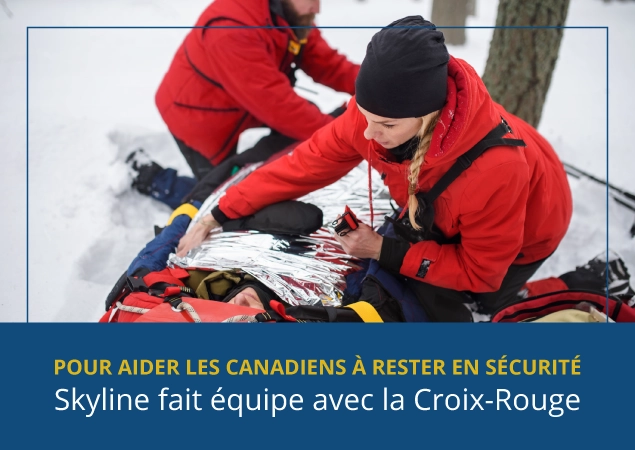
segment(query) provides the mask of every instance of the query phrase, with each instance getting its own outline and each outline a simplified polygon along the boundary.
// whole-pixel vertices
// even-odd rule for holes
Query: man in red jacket
[[[380,235],[366,224],[338,239],[349,255],[376,260],[381,268],[405,278],[432,320],[449,321],[471,320],[471,316],[462,303],[471,297],[491,312],[514,299],[520,288],[556,248],[565,235],[572,213],[571,194],[563,167],[552,147],[534,128],[493,101],[473,68],[466,62],[448,55],[442,34],[417,15],[397,21],[375,35],[369,45],[356,83],[356,97],[342,116],[317,132],[288,155],[257,170],[239,184],[229,188],[211,214],[197,223],[180,242],[178,254],[182,255],[204,238],[210,230],[227,220],[250,215],[272,203],[299,197],[334,182],[364,160],[380,173],[393,198],[403,211],[395,230],[397,236]],[[465,159],[483,142],[490,144],[481,156]],[[455,172],[456,177],[440,189],[446,174]]]
[[[353,95],[359,66],[352,63],[328,45],[317,28],[311,28],[320,9],[320,0],[215,0],[202,14],[179,48],[156,94],[156,103],[160,113],[197,179],[201,179],[222,161],[235,154],[239,135],[249,128],[268,126],[272,131],[268,150],[281,150],[294,142],[308,139],[315,131],[332,121],[337,112],[325,115],[312,103],[295,93],[295,69],[301,69],[314,80],[335,90]],[[129,163],[140,172],[134,184],[142,192],[166,202],[166,185],[177,176],[174,171],[167,176],[157,164],[138,161],[140,154],[130,156]],[[169,194],[169,202],[178,205],[182,197]]]

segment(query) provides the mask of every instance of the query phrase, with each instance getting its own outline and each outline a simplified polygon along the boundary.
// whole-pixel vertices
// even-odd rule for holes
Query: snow
[[[189,171],[154,106],[154,93],[187,29],[152,29],[31,29],[28,33],[29,106],[28,153],[28,291],[29,321],[95,321],[101,315],[106,294],[134,256],[153,235],[153,225],[166,223],[170,209],[131,190],[123,157],[134,148],[143,147],[161,164]],[[0,321],[24,321],[26,317],[27,272],[26,191],[26,26],[191,26],[209,1],[174,2],[167,0],[3,0],[14,15],[10,18],[0,11],[0,134],[2,138],[1,233],[5,250],[0,266],[0,282],[4,294],[0,299]],[[563,160],[604,179],[606,175],[606,30],[566,30],[539,130],[553,143]],[[603,2],[599,0],[572,0],[566,25],[609,26],[610,88],[610,182],[630,191],[635,191],[630,145],[635,141],[635,129],[632,125],[630,83],[635,73],[633,53],[635,2]],[[539,270],[538,277],[555,275],[575,268],[604,250],[606,243],[605,191],[592,181],[571,179],[575,214],[568,233],[556,254]],[[394,0],[323,0],[318,22],[322,26],[383,26],[400,17],[415,14],[430,15],[432,1]],[[635,241],[628,235],[635,215],[610,201],[610,245],[635,270]],[[323,29],[326,41],[360,63],[368,41],[376,29]],[[484,71],[492,29],[468,29],[466,46],[449,48],[451,53],[470,62],[480,74]],[[300,77],[299,85],[320,91],[319,95],[298,91],[327,111],[339,105],[348,97],[315,85],[306,77]],[[496,23],[496,1],[477,1],[477,16],[469,18],[468,26],[490,26]],[[255,129],[241,136],[240,149],[248,148],[264,131]]]

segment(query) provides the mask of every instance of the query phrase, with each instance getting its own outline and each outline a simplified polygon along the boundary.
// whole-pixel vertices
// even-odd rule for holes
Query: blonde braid
[[[424,162],[424,158],[429,148],[433,132],[440,115],[440,111],[436,111],[423,117],[423,121],[422,126],[418,134],[420,138],[418,147],[411,161],[408,176],[408,191],[409,197],[408,201],[409,219],[411,224],[415,230],[420,230],[421,226],[416,221],[416,217],[419,210],[419,203],[416,196],[418,185],[418,179],[421,168]]]

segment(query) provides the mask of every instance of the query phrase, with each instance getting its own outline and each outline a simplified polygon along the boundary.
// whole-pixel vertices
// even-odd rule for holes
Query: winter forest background
[[[28,261],[29,321],[96,321],[103,310],[103,302],[114,282],[153,234],[153,224],[165,224],[171,210],[130,190],[124,156],[141,145],[161,164],[187,170],[154,105],[154,93],[187,29],[31,29],[28,34],[29,106],[28,202],[29,214]],[[192,26],[209,0],[106,0],[0,0],[0,127],[2,240],[4,250],[0,265],[0,321],[24,321],[26,317],[27,267],[26,42],[28,26]],[[564,35],[539,127],[565,161],[604,179],[606,172],[606,32],[602,29],[566,29]],[[588,0],[571,0],[566,22],[567,26],[609,26],[609,166],[611,183],[631,192],[635,191],[632,145],[635,140],[632,109],[632,82],[634,78],[635,2]],[[587,180],[570,179],[574,200],[574,219],[562,245],[536,277],[554,276],[574,268],[603,251],[606,245],[606,195],[603,187]],[[322,0],[322,11],[316,22],[323,26],[383,26],[403,16],[417,14],[430,18],[433,1],[397,0]],[[635,273],[635,240],[629,235],[635,213],[609,200],[610,247],[619,252]],[[468,29],[464,46],[448,46],[451,53],[471,63],[480,74],[484,73],[493,29]],[[322,32],[329,43],[358,63],[362,61],[367,43],[376,29],[327,29]],[[319,94],[298,91],[328,112],[348,97],[314,85],[308,77],[300,77],[298,84]],[[467,26],[492,26],[496,23],[497,1],[476,0],[475,15],[468,17]],[[247,148],[263,135],[262,129],[243,134],[238,149]]]

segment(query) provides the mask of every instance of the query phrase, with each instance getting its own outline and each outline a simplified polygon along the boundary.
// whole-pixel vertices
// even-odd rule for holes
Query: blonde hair
[[[436,111],[422,117],[423,121],[422,125],[418,133],[419,139],[418,147],[411,161],[408,176],[408,192],[409,196],[408,201],[409,219],[412,226],[416,231],[422,228],[416,221],[416,217],[419,210],[419,203],[416,196],[418,185],[418,181],[420,170],[423,165],[425,156],[430,146],[431,141],[434,129],[438,121],[440,115],[440,111]]]

